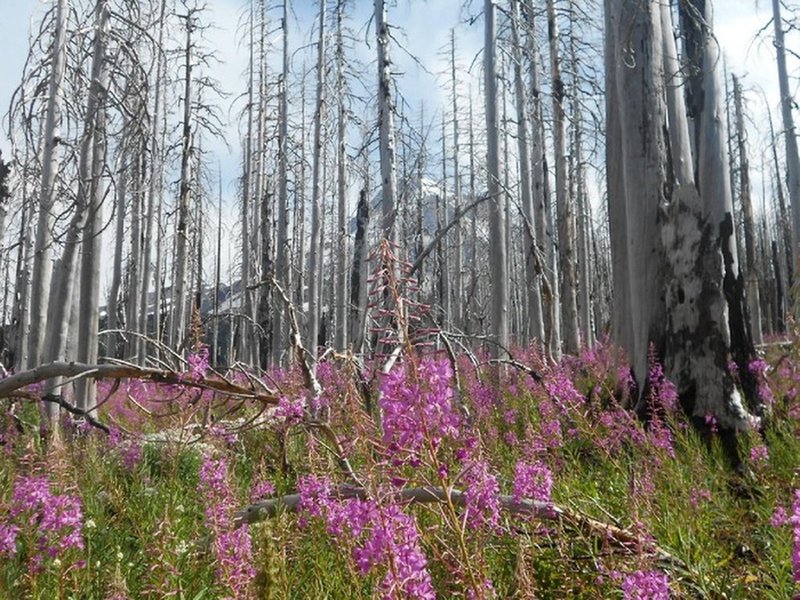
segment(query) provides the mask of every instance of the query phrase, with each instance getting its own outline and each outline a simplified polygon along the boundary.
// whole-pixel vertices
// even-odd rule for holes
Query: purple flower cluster
[[[482,459],[469,459],[466,464],[463,476],[465,491],[466,521],[472,527],[488,526],[494,529],[499,526],[500,489],[497,477],[491,472],[488,462]]]
[[[278,404],[275,410],[275,417],[281,421],[286,427],[299,424],[303,419],[305,415],[305,401],[302,397],[293,399],[283,396],[279,398]]]
[[[769,458],[769,453],[768,448],[764,445],[757,445],[752,447],[750,451],[750,458],[751,462],[755,465],[760,465],[768,462]]]
[[[190,354],[187,359],[189,369],[188,370],[191,379],[196,380],[200,380],[204,379],[209,368],[209,350],[207,346],[200,346],[195,353]]]
[[[414,518],[406,513],[396,504],[382,505],[371,499],[349,499],[340,501],[332,497],[332,483],[326,478],[307,476],[298,481],[301,511],[311,516],[324,518],[328,534],[345,543],[353,544],[352,557],[361,574],[365,575],[376,567],[385,566],[386,572],[381,584],[382,597],[389,600],[402,599],[432,599],[436,598],[427,564],[427,559],[421,548],[418,530]]]
[[[800,488],[794,491],[794,498],[792,506],[792,515],[789,519],[790,524],[792,525],[793,533],[792,567],[795,584],[800,584]]]
[[[205,512],[206,525],[213,535],[213,548],[217,564],[216,574],[218,582],[230,591],[230,598],[247,598],[251,580],[255,577],[255,570],[252,565],[252,553],[251,540],[247,527],[234,528],[232,516],[237,507],[236,499],[229,485],[228,464],[224,458],[215,459],[206,455],[201,466],[199,476],[198,491],[204,498],[208,506]]]
[[[662,419],[658,415],[654,415],[649,425],[648,432],[648,437],[653,447],[663,450],[670,458],[675,458],[675,453],[674,449],[672,432]]]
[[[48,478],[40,476],[18,476],[15,482],[7,523],[0,525],[0,554],[15,556],[19,536],[29,532],[35,543],[35,548],[29,549],[31,553],[30,569],[38,572],[43,566],[44,560],[60,558],[71,548],[81,550],[85,547],[82,532],[83,513],[80,497],[63,494],[53,494]]]
[[[760,399],[765,405],[770,406],[774,403],[774,396],[771,389],[768,384],[766,375],[768,368],[768,364],[762,359],[757,359],[750,362],[747,369],[758,379],[758,394]]]
[[[706,502],[711,502],[712,498],[712,494],[710,490],[703,488],[693,488],[690,493],[690,504],[693,508],[697,509],[701,503]]]
[[[781,505],[777,505],[770,519],[771,526],[777,529],[782,527],[789,523],[789,518],[785,508]]]
[[[400,365],[385,376],[381,382],[381,397],[380,404],[383,421],[383,441],[394,453],[409,453],[407,459],[397,458],[398,463],[407,462],[418,465],[420,454],[425,444],[429,442],[435,450],[445,438],[455,439],[459,436],[461,417],[454,406],[452,384],[453,373],[449,361],[430,358],[422,359],[416,372],[411,372],[408,365]]]
[[[667,378],[659,361],[653,344],[651,344],[648,353],[648,370],[649,392],[649,399],[653,407],[660,406],[667,412],[672,413],[678,411],[678,395],[674,384]]]
[[[548,502],[551,500],[551,495],[553,484],[553,479],[551,470],[545,464],[538,462],[531,464],[522,461],[518,461],[515,467],[513,487],[513,497],[518,501],[524,498],[529,498],[537,501]]]
[[[121,460],[123,465],[128,471],[132,471],[138,466],[142,459],[143,455],[141,444],[134,439],[124,439],[121,431],[119,428],[112,426],[108,440],[108,444],[111,449],[116,451]]]
[[[544,387],[549,395],[560,409],[566,413],[579,406],[584,402],[584,398],[576,388],[573,382],[564,369],[560,369],[544,380]]]
[[[658,571],[642,571],[640,570],[626,576],[623,581],[621,587],[625,600],[669,600],[670,596],[669,583],[667,575]]]

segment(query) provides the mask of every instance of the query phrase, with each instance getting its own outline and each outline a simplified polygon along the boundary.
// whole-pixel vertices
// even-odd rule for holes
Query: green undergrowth
[[[594,376],[578,369],[572,372],[576,391],[593,399],[561,416],[562,441],[537,453],[553,472],[552,500],[557,506],[634,533],[642,546],[623,549],[596,533],[557,522],[501,513],[497,527],[467,530],[465,545],[482,576],[490,580],[498,598],[623,598],[619,580],[628,572],[656,570],[668,574],[672,597],[789,599],[798,592],[792,577],[792,528],[770,523],[778,506],[790,513],[794,489],[800,488],[800,416],[794,388],[800,389],[795,351],[783,348],[767,361],[780,366],[768,374],[775,400],[762,437],[752,432],[739,437],[746,470],[735,475],[728,466],[717,439],[706,440],[679,415],[667,417],[674,454],[628,435],[609,445],[609,427],[597,418],[606,410],[619,409],[613,390],[618,387],[611,369]],[[202,444],[128,442],[112,447],[103,433],[92,431],[43,444],[38,435],[36,411],[29,406],[18,406],[22,433],[7,434],[0,450],[0,522],[12,523],[14,486],[18,478],[37,474],[48,478],[55,492],[81,498],[83,549],[72,549],[37,570],[30,568],[36,543],[18,539],[14,554],[0,561],[0,598],[69,599],[151,598],[208,599],[230,597],[231,591],[221,580],[212,531],[207,522],[209,499],[199,490],[201,464],[208,453],[227,459],[233,503],[244,507],[258,483],[271,482],[275,495],[294,493],[298,478],[307,473],[325,474],[335,481],[343,480],[322,440],[301,427],[271,428],[225,437],[206,436]],[[253,577],[243,598],[373,598],[380,595],[382,571],[363,573],[352,560],[352,543],[330,536],[320,519],[284,512],[249,528]],[[501,399],[487,411],[473,411],[473,425],[503,494],[512,492],[515,462],[531,453],[529,444],[542,428],[541,404],[547,393],[539,386],[518,384],[502,389]],[[440,598],[466,597],[463,573],[456,550],[459,542],[440,505],[418,505],[404,509],[415,518],[433,587]],[[338,417],[333,404],[332,426],[343,441],[355,470],[376,480],[382,452],[374,422],[354,417],[352,405]],[[676,559],[672,564],[656,560],[648,550],[652,542]],[[124,454],[127,443],[141,444],[141,454],[126,465]],[[752,447],[766,446],[768,458],[750,460]],[[632,431],[645,432],[641,425],[631,422]],[[6,416],[7,431],[17,426]]]

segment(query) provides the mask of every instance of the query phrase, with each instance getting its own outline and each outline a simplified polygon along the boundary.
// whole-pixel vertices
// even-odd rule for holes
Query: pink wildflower
[[[419,455],[428,440],[435,450],[443,440],[458,438],[462,419],[454,406],[452,384],[453,373],[449,361],[426,358],[421,361],[415,374],[408,373],[409,365],[400,365],[385,376],[381,383],[381,407],[383,418],[384,442],[393,452],[408,453],[407,457],[397,457],[396,462],[419,463]]]
[[[792,515],[789,521],[792,526],[793,532],[793,540],[792,565],[795,584],[800,584],[800,488],[794,491],[794,498],[792,506]]]
[[[529,498],[537,501],[548,502],[551,500],[551,495],[553,483],[553,479],[551,471],[545,464],[538,462],[531,464],[526,463],[522,461],[518,461],[515,468],[513,491],[514,498],[519,501],[524,498]]]
[[[621,586],[625,600],[669,600],[670,596],[668,578],[666,574],[656,571],[642,571],[640,570],[626,576]]]

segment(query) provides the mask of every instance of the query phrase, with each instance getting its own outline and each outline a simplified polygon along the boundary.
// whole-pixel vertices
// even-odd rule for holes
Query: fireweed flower
[[[354,549],[353,558],[363,573],[368,572],[372,566],[385,563],[387,570],[380,586],[383,598],[393,600],[412,598],[426,600],[436,598],[427,564],[427,560],[421,549],[418,531],[415,520],[397,505],[380,507],[378,516],[372,523],[372,528],[366,541]]]
[[[189,355],[187,359],[189,369],[188,370],[191,379],[198,380],[204,379],[209,368],[209,351],[207,346],[200,346],[196,352]]]
[[[493,529],[497,528],[499,524],[500,492],[499,484],[496,476],[491,472],[487,461],[480,459],[471,459],[466,463],[463,477],[465,492],[466,519],[468,524],[474,527],[488,526]]]
[[[380,586],[382,597],[390,600],[411,599],[434,599],[435,595],[427,565],[427,558],[422,551],[415,519],[403,511],[401,506],[393,504],[384,506],[371,499],[350,499],[339,501],[332,497],[332,483],[326,478],[307,476],[298,480],[298,490],[300,494],[300,510],[305,514],[324,519],[327,533],[342,542],[352,544],[352,558],[362,576],[379,567],[387,568]]]
[[[275,410],[275,417],[283,422],[286,426],[290,426],[298,424],[303,420],[305,413],[305,400],[302,398],[289,399],[286,395],[279,398],[278,404]]]
[[[796,584],[800,584],[800,488],[794,491],[794,498],[792,506],[792,515],[789,520],[793,530],[793,538],[792,565],[794,580]]]
[[[666,574],[656,571],[642,571],[640,570],[626,576],[625,577],[621,586],[625,600],[669,600],[670,596],[668,578]]]
[[[204,497],[208,507],[205,512],[206,527],[213,533],[213,549],[217,564],[216,577],[219,583],[231,592],[230,598],[248,598],[248,590],[251,582],[255,576],[255,570],[252,565],[252,553],[251,540],[247,526],[234,529],[232,517],[238,505],[237,501],[229,484],[227,459],[222,458],[216,459],[205,454],[199,473],[198,492]]]
[[[758,445],[751,448],[750,453],[750,459],[753,464],[758,465],[765,463],[769,460],[769,455],[768,448],[764,445]]]
[[[563,369],[560,369],[545,379],[544,386],[547,392],[561,411],[566,413],[584,403],[584,398],[576,388],[568,375]]]
[[[750,362],[747,369],[758,379],[758,393],[760,400],[766,405],[771,407],[774,403],[774,396],[767,382],[766,373],[768,369],[768,364],[762,359],[757,359]]]
[[[701,489],[695,488],[691,490],[690,497],[690,505],[696,509],[700,506],[701,502],[711,502],[712,498],[712,495],[710,490],[702,488]]]
[[[324,516],[333,501],[332,499],[333,485],[328,477],[322,478],[311,475],[300,477],[297,483],[297,489],[300,497],[299,509],[303,512],[307,512],[310,516],[319,517]]]
[[[675,454],[673,442],[672,432],[662,419],[655,415],[650,422],[648,429],[648,438],[653,447],[663,450],[670,458],[675,458]]]
[[[0,524],[0,555],[14,556],[16,552],[16,543],[17,537],[20,531],[19,527],[13,524]]]
[[[773,514],[770,519],[771,526],[777,529],[782,527],[789,523],[789,518],[785,508],[782,506],[778,505],[774,510]]]
[[[678,395],[674,384],[668,379],[664,373],[663,368],[657,358],[654,345],[650,344],[648,355],[648,364],[649,398],[653,406],[660,406],[666,411],[672,413],[677,411],[678,407]]]
[[[82,532],[83,518],[81,498],[65,494],[54,494],[50,488],[50,483],[47,477],[33,476],[19,476],[15,481],[8,521],[4,525],[0,525],[0,554],[14,555],[16,548],[16,540],[26,530],[32,530],[36,548],[29,549],[31,570],[36,571],[43,569],[45,559],[61,561],[67,551],[71,549],[83,550],[84,546]]]
[[[416,373],[409,373],[409,364],[400,365],[385,376],[381,382],[381,405],[384,432],[383,441],[393,452],[410,454],[409,459],[395,458],[398,463],[406,462],[415,463],[428,440],[435,450],[446,438],[454,439],[458,437],[461,423],[460,415],[454,406],[451,383],[453,375],[449,361],[426,358],[421,360]]]
[[[518,461],[515,468],[513,487],[513,493],[514,499],[518,501],[524,498],[529,498],[537,501],[548,502],[551,500],[551,495],[553,484],[553,479],[551,471],[545,464],[538,462],[531,464],[522,461]]]

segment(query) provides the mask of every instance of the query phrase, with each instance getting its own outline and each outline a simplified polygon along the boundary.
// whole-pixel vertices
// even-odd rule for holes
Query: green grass
[[[674,426],[675,458],[627,439],[611,453],[597,442],[605,432],[592,410],[574,412],[564,424],[564,444],[543,455],[554,472],[554,502],[598,520],[640,533],[680,560],[683,566],[656,563],[643,551],[624,552],[599,537],[552,523],[504,516],[499,531],[467,531],[466,546],[479,573],[490,579],[499,597],[576,598],[623,598],[613,571],[666,569],[674,597],[787,599],[798,593],[791,576],[791,528],[773,528],[769,521],[777,504],[790,510],[793,490],[800,487],[800,423],[788,415],[798,402],[785,396],[793,381],[775,376],[770,382],[778,398],[763,441],[754,434],[741,436],[743,456],[753,444],[766,443],[770,459],[742,477],[730,473],[716,440],[708,447],[693,429]],[[145,445],[141,463],[130,471],[99,432],[47,446],[37,439],[37,412],[28,404],[21,413],[27,431],[0,451],[0,524],[8,519],[15,477],[35,471],[47,475],[58,492],[78,494],[83,502],[85,548],[62,557],[62,567],[81,560],[86,564],[65,570],[49,562],[41,573],[29,573],[27,562],[32,549],[20,543],[15,557],[0,561],[0,598],[68,599],[142,598],[219,599],[229,592],[219,583],[211,533],[205,522],[207,503],[197,489],[201,452],[188,445]],[[297,515],[284,513],[250,528],[256,576],[249,591],[254,598],[374,598],[382,576],[380,571],[362,577],[352,560],[349,546],[328,536],[323,524],[314,520],[302,526]],[[291,492],[300,473],[327,473],[339,481],[336,464],[319,441],[302,432],[278,433],[264,430],[246,432],[233,446],[211,439],[216,451],[229,459],[233,492],[244,506],[253,483],[267,477],[281,494]],[[510,493],[515,461],[526,456],[526,435],[534,435],[542,419],[537,407],[544,397],[538,390],[504,394],[502,407],[475,418],[485,455],[497,473],[504,493]],[[448,523],[440,506],[408,507],[416,517],[433,581],[440,597],[460,597],[465,589],[457,533]],[[356,469],[384,485],[372,423],[353,416],[350,406],[346,415],[333,415],[333,426],[348,445]],[[512,430],[519,442],[509,445],[503,436]],[[509,408],[518,411],[510,424],[503,416]],[[406,466],[397,472],[415,478],[415,470]],[[579,387],[591,386],[592,380],[584,375]],[[637,489],[652,484],[652,492]]]

